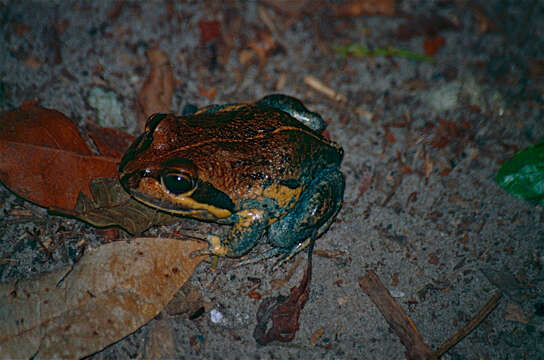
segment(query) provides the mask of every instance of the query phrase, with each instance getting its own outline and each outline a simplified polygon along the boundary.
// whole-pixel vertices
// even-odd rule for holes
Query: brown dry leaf
[[[121,158],[135,138],[135,137],[118,129],[102,127],[92,123],[87,124],[87,131],[89,136],[93,141],[101,155],[114,157],[117,158]]]
[[[424,41],[423,47],[424,49],[425,54],[430,57],[435,55],[441,48],[445,46],[446,42],[445,38],[442,36],[434,36]]]
[[[92,181],[90,186],[92,197],[81,194],[73,211],[69,212],[65,211],[64,212],[98,227],[119,226],[132,234],[139,234],[146,230],[150,227],[156,225],[166,225],[173,224],[181,220],[180,218],[147,206],[132,198],[122,187],[117,178],[100,178]]]
[[[174,358],[175,351],[174,330],[172,322],[168,319],[161,319],[163,320],[156,321],[151,324],[145,340],[145,359],[170,359]]]
[[[150,72],[141,89],[138,95],[138,106],[139,104],[138,119],[139,128],[142,132],[145,127],[145,122],[150,115],[157,113],[170,113],[171,109],[171,102],[175,85],[172,67],[167,53],[161,49],[155,48],[146,52],[150,66]]]
[[[430,13],[420,15],[411,17],[405,22],[399,25],[396,31],[396,37],[400,40],[408,40],[417,36],[422,36],[433,37],[443,30],[456,29],[459,27],[446,17]]]
[[[89,184],[94,177],[117,177],[119,157],[99,156],[93,154],[81,136],[76,125],[68,118],[58,111],[40,107],[34,103],[26,102],[18,109],[0,114],[0,181],[18,195],[41,206],[70,210],[74,208],[80,192],[90,197]]]
[[[332,8],[336,16],[350,16],[371,15],[369,16],[377,15],[392,16],[395,14],[395,10],[396,0],[353,0],[353,1],[342,3]]]
[[[204,302],[202,293],[198,287],[190,283],[186,283],[175,295],[165,308],[166,313],[170,315],[177,315],[187,313],[190,315],[197,313],[200,309],[208,305]]]
[[[200,43],[207,43],[219,39],[221,36],[221,25],[219,21],[215,20],[208,21],[206,20],[201,20],[197,23],[200,30]]]
[[[0,353],[4,358],[23,359],[79,358],[95,352],[133,332],[158,314],[182,285],[189,279],[195,268],[205,257],[190,257],[190,253],[208,246],[201,242],[154,238],[137,238],[127,242],[116,242],[104,245],[86,255],[72,268],[67,267],[35,278],[0,285]]]

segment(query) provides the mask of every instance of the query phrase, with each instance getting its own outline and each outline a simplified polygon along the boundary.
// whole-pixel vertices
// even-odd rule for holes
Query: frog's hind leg
[[[268,241],[274,246],[279,248],[284,255],[280,258],[279,263],[280,264],[288,260],[301,251],[306,248],[326,231],[334,221],[342,205],[342,199],[344,187],[344,178],[341,172],[335,169],[327,169],[317,178],[316,178],[304,192],[294,208],[285,216],[275,223],[270,226],[268,233]]]

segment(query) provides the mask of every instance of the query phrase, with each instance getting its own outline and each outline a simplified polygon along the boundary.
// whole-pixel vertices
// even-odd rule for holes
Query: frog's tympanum
[[[124,188],[135,198],[143,203],[167,212],[201,220],[233,225],[229,233],[224,238],[214,235],[202,235],[210,244],[209,253],[222,256],[239,257],[245,254],[262,239],[266,239],[273,247],[265,256],[283,253],[287,257],[301,250],[327,230],[341,207],[344,187],[344,178],[339,168],[343,155],[343,148],[319,134],[324,127],[320,115],[309,111],[296,99],[283,95],[270,95],[253,104],[212,105],[198,110],[193,114],[179,117],[163,114],[152,115],[147,122],[145,132],[131,145],[120,164],[120,180]]]

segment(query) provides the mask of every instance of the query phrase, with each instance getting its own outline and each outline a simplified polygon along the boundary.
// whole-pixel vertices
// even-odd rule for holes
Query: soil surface
[[[90,357],[94,359],[153,358],[146,346],[163,330],[174,336],[159,354],[165,358],[258,359],[293,358],[404,359],[405,348],[356,280],[373,269],[434,350],[467,323],[498,289],[503,293],[498,305],[479,326],[444,355],[444,359],[544,359],[544,208],[509,195],[493,181],[501,164],[520,150],[544,139],[543,115],[544,77],[544,3],[540,1],[363,1],[347,2],[281,1],[123,1],[0,1],[0,108],[3,112],[20,106],[24,100],[39,98],[42,106],[63,112],[81,127],[91,121],[137,134],[137,96],[149,70],[145,51],[157,47],[167,52],[174,70],[175,86],[171,111],[180,115],[186,104],[204,105],[253,101],[273,92],[296,96],[310,109],[321,114],[327,123],[326,135],[343,146],[345,154],[341,169],[347,179],[343,207],[329,231],[315,242],[311,291],[299,321],[301,326],[292,342],[258,346],[253,336],[258,306],[264,298],[285,294],[302,279],[307,255],[301,254],[274,270],[274,260],[234,268],[235,261],[221,258],[216,266],[203,262],[182,290],[194,294],[206,311],[164,312],[134,333]],[[97,230],[77,220],[51,215],[0,186],[1,281],[26,278],[75,262],[83,248],[129,237],[128,233]],[[165,236],[189,228],[218,233],[225,228],[182,218],[176,226],[151,228],[145,236]],[[107,108],[96,109],[93,98],[96,88],[114,95]],[[52,242],[64,239],[49,257],[35,239]],[[252,251],[256,253],[268,249],[265,243]],[[312,85],[311,78],[317,79],[324,87]]]

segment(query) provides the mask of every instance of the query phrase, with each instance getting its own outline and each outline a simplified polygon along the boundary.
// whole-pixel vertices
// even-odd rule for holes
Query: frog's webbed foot
[[[273,248],[255,256],[251,256],[238,262],[234,267],[238,267],[243,266],[254,263],[274,257],[281,254],[277,261],[273,265],[272,269],[275,270],[295,256],[297,254],[308,247],[316,238],[315,234],[302,242],[297,244],[290,249],[278,248]]]
[[[261,253],[256,255],[252,255],[247,257],[246,258],[241,260],[235,264],[235,268],[262,261],[276,256],[284,252],[284,250],[279,248],[273,248]]]

